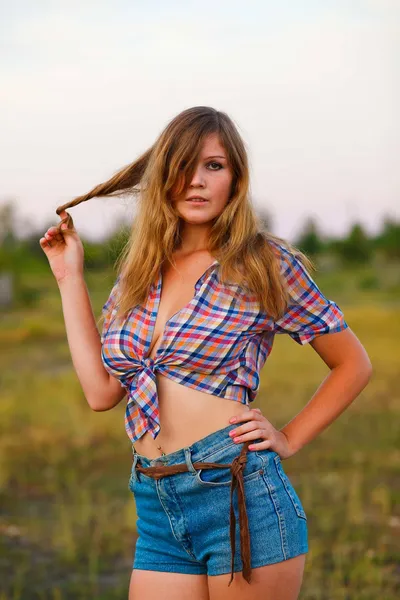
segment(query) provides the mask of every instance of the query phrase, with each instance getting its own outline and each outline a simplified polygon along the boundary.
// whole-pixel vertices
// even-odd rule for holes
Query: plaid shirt
[[[255,400],[260,384],[259,373],[272,349],[275,334],[287,333],[299,344],[304,345],[320,335],[343,330],[348,327],[342,312],[336,303],[326,298],[298,259],[284,247],[271,240],[269,242],[279,257],[281,273],[289,290],[291,301],[284,315],[277,321],[261,310],[256,297],[236,283],[220,283],[217,277],[218,261],[214,261],[196,282],[194,298],[167,321],[162,338],[154,359],[148,357],[161,294],[162,279],[160,271],[156,284],[152,284],[150,293],[145,305],[137,305],[129,313],[123,323],[113,320],[117,305],[118,277],[103,308],[104,321],[101,335],[103,363],[106,369],[127,391],[125,422],[126,431],[132,443],[149,431],[155,440],[160,430],[159,412],[156,382],[156,372],[182,385],[214,395],[246,404]]]

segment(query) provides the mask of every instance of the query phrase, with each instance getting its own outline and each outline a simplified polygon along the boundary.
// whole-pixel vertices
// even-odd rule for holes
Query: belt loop
[[[133,482],[140,481],[136,470],[136,466],[138,459],[138,455],[134,448],[132,467],[131,468],[131,478]]]
[[[197,472],[193,465],[191,458],[191,452],[190,447],[185,447],[184,450],[185,456],[185,460],[188,467],[188,470],[193,474],[191,475],[195,475],[198,473]]]

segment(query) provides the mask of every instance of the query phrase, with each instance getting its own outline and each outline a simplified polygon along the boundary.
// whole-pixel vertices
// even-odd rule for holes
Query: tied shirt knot
[[[157,367],[153,358],[149,357],[140,359],[140,366],[136,384],[137,384],[138,391],[149,392],[153,395],[156,394],[156,376],[155,371]],[[145,396],[143,396],[143,400],[145,403]]]
[[[139,359],[131,363],[130,368],[125,368],[125,373],[119,378],[125,387],[130,388],[132,393],[134,394],[140,382],[139,381],[140,378],[146,380],[150,379],[155,381],[155,370],[157,367],[153,358],[149,357],[145,358]]]
[[[154,371],[154,359],[150,357],[146,357],[148,358],[143,358],[141,361],[141,366],[142,364],[143,368],[151,371]]]

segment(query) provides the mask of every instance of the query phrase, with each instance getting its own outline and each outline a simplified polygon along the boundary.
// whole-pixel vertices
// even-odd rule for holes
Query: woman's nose
[[[194,173],[192,179],[191,184],[192,188],[194,185],[195,187],[200,186],[204,186],[204,177],[202,173],[200,168],[198,168]]]

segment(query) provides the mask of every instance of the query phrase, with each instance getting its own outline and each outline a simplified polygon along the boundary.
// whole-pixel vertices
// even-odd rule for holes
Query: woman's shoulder
[[[269,237],[267,237],[266,242],[274,253],[279,257],[292,255],[296,253],[292,245],[288,242],[282,239],[278,239]]]
[[[301,268],[302,265],[301,260],[301,252],[295,248],[288,242],[284,240],[280,240],[269,238],[266,241],[268,245],[279,264],[281,273],[283,274],[292,270]]]

